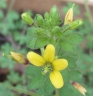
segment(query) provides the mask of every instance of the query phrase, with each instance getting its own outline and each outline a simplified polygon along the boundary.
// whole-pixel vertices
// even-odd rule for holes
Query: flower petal
[[[44,53],[44,59],[49,62],[52,62],[54,58],[55,54],[55,48],[52,44],[48,44],[50,45],[47,45],[45,50]]]
[[[45,64],[45,62],[44,58],[34,52],[29,52],[27,55],[27,57],[30,63],[31,63],[36,66],[41,66]]]
[[[61,70],[65,69],[68,65],[68,61],[65,59],[56,59],[58,60],[54,60],[52,63],[55,70]]]
[[[50,77],[51,82],[54,86],[56,88],[61,88],[64,84],[62,76],[60,72],[59,71],[55,71],[55,70],[51,72],[49,77]]]

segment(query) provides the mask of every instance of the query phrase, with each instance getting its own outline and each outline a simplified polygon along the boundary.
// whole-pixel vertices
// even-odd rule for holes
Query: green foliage
[[[15,96],[13,92],[5,87],[4,88],[1,84],[0,87],[0,96]]]
[[[0,8],[6,8],[7,6],[6,1],[8,0],[0,0]]]
[[[62,77],[63,75],[64,83],[68,85],[69,85],[70,80],[77,80],[77,77],[78,79],[80,74],[79,74],[78,70],[75,70],[77,66],[76,67],[76,62],[78,58],[77,54],[76,53],[76,49],[77,45],[81,44],[81,43],[83,40],[84,39],[82,35],[79,33],[71,31],[71,28],[74,29],[78,27],[79,25],[76,24],[80,24],[76,21],[72,24],[71,22],[71,26],[69,25],[64,25],[60,27],[59,25],[63,22],[62,21],[59,14],[57,9],[56,6],[53,6],[50,11],[50,13],[46,12],[44,13],[44,17],[43,17],[39,14],[36,15],[35,19],[34,24],[33,26],[28,28],[27,31],[29,40],[28,45],[29,48],[33,50],[34,49],[42,48],[48,44],[53,44],[55,47],[57,51],[56,53],[58,57],[66,59],[68,62],[68,68],[62,71],[61,70]],[[31,65],[27,67],[25,72],[31,79],[29,81],[28,85],[28,89],[32,89],[39,90],[36,92],[39,92],[40,88],[45,88],[41,91],[45,93],[42,94],[45,95],[43,94],[51,95],[53,93],[54,89],[54,88],[49,79],[49,77],[42,76],[41,72],[42,70],[42,68],[37,68]],[[73,96],[75,95],[71,92],[70,91],[74,89],[68,90],[71,88],[67,86],[62,89],[62,90],[66,90],[66,87],[68,92],[64,93],[64,96],[68,96],[65,94],[71,93],[71,96]],[[47,74],[48,76],[50,75],[48,74]]]
[[[51,83],[49,78],[48,76],[44,83],[44,87],[42,88],[44,88],[44,92],[48,95],[49,95],[53,94],[54,88],[54,87]]]
[[[27,89],[26,84],[27,76],[25,77],[26,76],[22,74],[21,70],[19,71],[15,71],[15,67],[16,63],[12,61],[12,60],[8,58],[3,56],[3,52],[5,55],[9,55],[10,53],[10,51],[19,51],[21,48],[21,51],[19,52],[26,54],[27,50],[26,47],[26,43],[28,39],[28,36],[24,33],[26,33],[26,29],[27,25],[20,19],[20,14],[17,12],[11,9],[10,11],[7,7],[7,0],[0,0],[0,81],[1,79],[0,84],[0,96],[13,96],[18,95],[16,96],[20,96],[24,93],[17,92],[9,89],[11,89],[11,88],[3,85],[6,84],[7,84],[11,86],[20,87],[20,89],[24,89],[23,88]],[[29,13],[32,13],[30,10]],[[10,4],[11,6],[11,1]],[[8,69],[8,73],[7,71]]]
[[[10,51],[19,51],[19,49],[21,53],[27,54],[26,44],[28,43],[28,47],[32,50],[37,49],[44,47],[48,44],[52,44],[55,46],[56,50],[56,54],[59,58],[63,58],[67,60],[68,62],[68,66],[66,70],[62,70],[61,73],[63,77],[64,82],[64,86],[60,89],[59,90],[59,96],[82,96],[79,91],[78,91],[74,88],[70,82],[72,81],[70,80],[78,82],[84,85],[88,92],[87,92],[86,96],[92,96],[93,92],[92,88],[93,86],[93,75],[92,77],[93,71],[93,36],[92,38],[93,31],[92,33],[93,28],[93,24],[92,24],[87,20],[89,19],[84,20],[84,22],[83,26],[79,29],[74,31],[69,29],[69,25],[61,25],[63,22],[60,17],[60,15],[58,11],[56,6],[52,7],[49,13],[45,11],[44,16],[43,16],[39,14],[36,15],[35,18],[33,26],[27,28],[27,25],[21,20],[20,19],[20,14],[13,10],[9,10],[6,14],[3,11],[3,9],[7,8],[6,0],[0,0],[0,36],[5,39],[1,44],[0,49],[0,55],[2,55],[2,53],[9,54]],[[10,59],[1,56],[0,59],[0,68],[7,68],[11,71],[7,76],[6,81],[8,82],[3,82],[8,84],[15,85],[15,88],[34,90],[40,96],[54,96],[55,94],[54,87],[51,83],[49,79],[49,74],[47,74],[47,76],[41,74],[42,68],[40,67],[36,67],[32,65],[27,66],[26,71],[25,69],[26,77],[21,74],[21,76],[18,72],[14,71],[13,72],[15,65]],[[16,93],[5,87],[0,84],[0,96],[15,96],[15,94]],[[65,13],[66,13],[68,9],[72,6],[72,3],[68,3],[67,6],[62,9]],[[74,14],[78,15],[79,13],[78,7],[76,4],[74,7]],[[79,46],[82,42],[84,38],[85,40],[82,45],[83,46],[82,50]],[[27,78],[29,78],[29,79],[28,86],[26,88],[27,80],[26,82]],[[18,96],[22,95],[22,92],[20,92],[16,94]],[[31,11],[29,11],[30,15],[32,15]],[[78,27],[76,26],[72,26],[73,28]],[[27,36],[26,33],[26,27],[27,29]],[[82,36],[84,34],[85,38]]]

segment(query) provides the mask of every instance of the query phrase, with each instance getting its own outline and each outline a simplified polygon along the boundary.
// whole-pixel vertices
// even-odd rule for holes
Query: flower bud
[[[72,85],[85,96],[85,92],[87,92],[85,88],[83,86],[76,82],[72,82]]]
[[[21,14],[21,17],[27,24],[32,25],[34,22],[30,15],[28,13],[25,13]]]
[[[44,15],[44,18],[48,20],[50,19],[50,15],[47,11]]]
[[[57,8],[55,5],[51,8],[50,13],[52,15],[56,14],[57,11],[58,13]]]
[[[83,24],[83,21],[81,20],[76,20],[72,22],[69,26],[69,27],[71,30],[75,29],[79,27]]]
[[[38,22],[42,22],[43,21],[43,17],[39,14],[36,15],[36,19]]]
[[[13,52],[10,52],[11,55],[10,55],[13,60],[21,64],[28,64],[28,60],[21,54]]]
[[[64,22],[64,25],[69,24],[73,21],[73,8],[74,7],[70,8],[66,14]]]

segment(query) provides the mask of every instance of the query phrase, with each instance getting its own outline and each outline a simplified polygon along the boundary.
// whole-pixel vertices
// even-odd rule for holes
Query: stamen
[[[42,71],[43,76],[44,75],[51,72],[53,69],[53,67],[51,63],[49,62],[48,62],[43,66]]]

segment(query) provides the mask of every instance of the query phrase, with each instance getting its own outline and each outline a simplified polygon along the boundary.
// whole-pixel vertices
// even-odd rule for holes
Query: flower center
[[[53,67],[51,63],[49,62],[47,62],[42,68],[42,74],[44,75],[51,72],[53,69]]]

